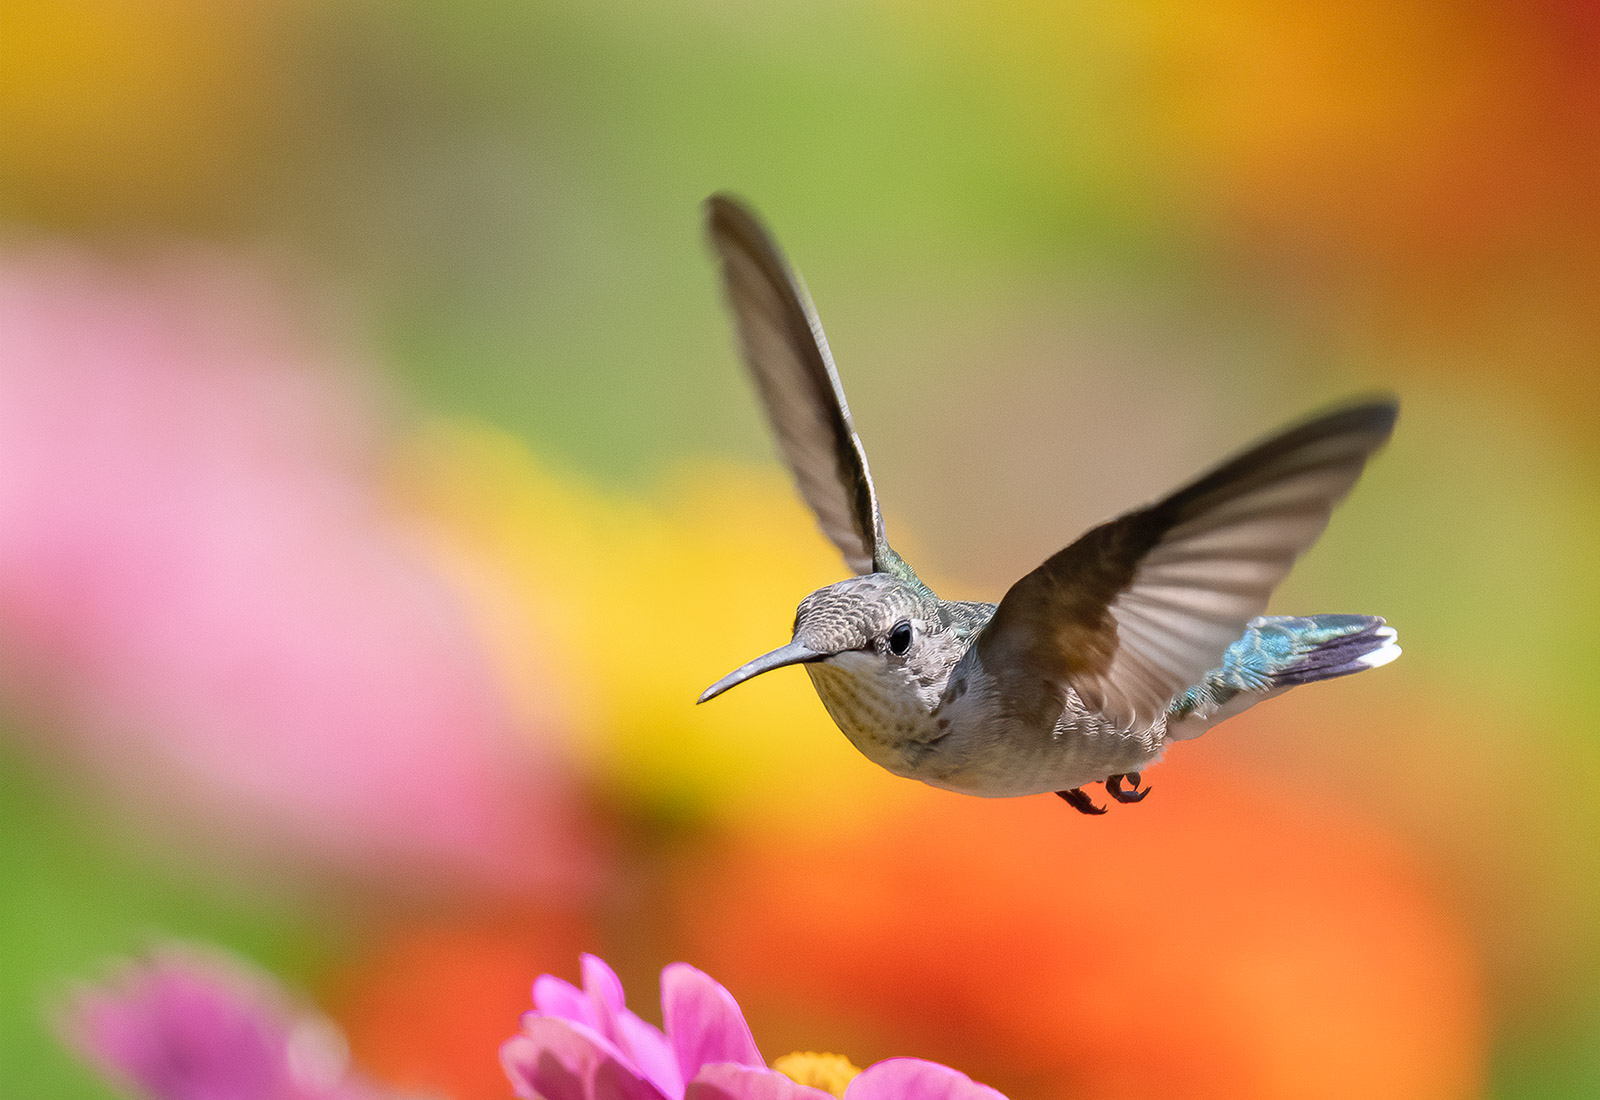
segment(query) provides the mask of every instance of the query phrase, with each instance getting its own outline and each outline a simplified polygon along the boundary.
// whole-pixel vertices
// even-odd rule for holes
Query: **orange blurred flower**
[[[504,1100],[511,1091],[495,1053],[527,1005],[533,976],[567,965],[593,936],[581,914],[548,908],[498,908],[478,902],[470,914],[399,925],[385,931],[327,983],[326,999],[350,1042],[353,1056],[382,1080],[403,1089],[460,1100]]]
[[[1313,818],[1305,807],[1242,790],[1185,759],[1164,763],[1151,800],[1100,819],[1083,822],[1051,798],[986,802],[926,791],[904,815],[865,835],[829,839],[798,832],[737,837],[695,858],[677,885],[679,914],[695,960],[738,987],[757,1030],[793,1042],[806,1016],[807,1041],[816,1042],[818,1015],[846,1034],[875,1036],[883,1049],[851,1052],[911,1048],[967,1069],[1015,1095],[1190,1098],[1365,1097],[1407,1099],[1474,1096],[1481,1082],[1484,1021],[1479,981],[1470,948],[1402,851],[1351,821]]]
[[[1136,223],[1169,224],[1168,237],[1211,257],[1212,281],[1237,298],[1305,314],[1293,327],[1359,363],[1387,350],[1394,364],[1455,379],[1463,372],[1504,380],[1507,362],[1540,364],[1535,380],[1549,407],[1584,431],[1600,403],[1600,261],[1600,85],[1592,78],[1600,51],[1600,24],[1585,4],[1441,4],[1420,0],[1321,0],[1288,6],[1257,0],[1070,5],[1010,0],[997,5],[889,2],[906,33],[928,38],[988,78],[1033,137],[1044,169],[1064,198],[1083,189],[1085,176],[1107,204]]]

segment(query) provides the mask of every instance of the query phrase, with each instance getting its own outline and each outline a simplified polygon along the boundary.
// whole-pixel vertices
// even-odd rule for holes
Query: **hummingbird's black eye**
[[[888,641],[890,651],[893,655],[902,656],[907,652],[911,644],[913,635],[912,627],[909,621],[901,621],[894,626],[889,634]]]

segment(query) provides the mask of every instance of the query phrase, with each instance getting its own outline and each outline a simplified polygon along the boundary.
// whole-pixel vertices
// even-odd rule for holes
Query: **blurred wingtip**
[[[1314,419],[1318,420],[1340,418],[1345,419],[1351,427],[1360,427],[1386,437],[1391,434],[1398,419],[1401,401],[1397,394],[1387,391],[1374,391],[1368,393],[1355,395],[1332,406]]]
[[[717,191],[708,196],[702,204],[705,213],[707,226],[713,237],[764,235],[761,221],[748,202],[729,191]]]

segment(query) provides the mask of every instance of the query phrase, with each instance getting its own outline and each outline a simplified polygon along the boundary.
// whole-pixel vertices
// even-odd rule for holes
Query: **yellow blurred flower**
[[[6,5],[4,38],[0,45],[0,179],[10,211],[48,222],[97,225],[202,224],[236,204],[249,177],[274,160],[279,145],[268,140],[292,114],[295,66],[290,63],[290,29],[299,5],[275,0],[220,5],[181,0],[86,2],[82,0],[14,0]]]
[[[699,691],[726,671],[786,640],[799,597],[842,576],[843,565],[779,473],[705,464],[670,475],[647,500],[606,492],[550,469],[516,438],[479,424],[436,423],[420,433],[400,460],[400,494],[424,517],[441,560],[467,590],[514,697],[530,716],[549,715],[553,705],[577,733],[579,752],[600,780],[657,814],[783,818],[815,813],[817,805],[859,807],[896,799],[899,782],[871,767],[834,730],[803,673],[767,677],[705,707],[694,705]],[[561,699],[549,699],[550,683],[561,685]]]
[[[862,1071],[845,1057],[837,1054],[810,1052],[789,1053],[774,1060],[773,1068],[798,1083],[819,1089],[840,1100],[844,1097],[846,1088]]]

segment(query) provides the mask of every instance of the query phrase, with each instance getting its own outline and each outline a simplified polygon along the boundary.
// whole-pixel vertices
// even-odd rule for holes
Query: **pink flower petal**
[[[633,1071],[620,1051],[602,1036],[586,1026],[561,1019],[537,1016],[524,1019],[523,1031],[501,1045],[501,1062],[517,1096],[527,1100],[668,1100],[661,1091]]]
[[[388,1095],[349,1069],[342,1040],[327,1022],[295,1004],[274,982],[225,958],[187,949],[167,948],[141,963],[127,967],[116,982],[78,994],[69,1007],[64,1024],[69,1039],[109,1077],[133,1086],[143,1095],[159,1100],[372,1100]]]
[[[721,985],[701,971],[685,963],[674,963],[662,970],[661,989],[664,1026],[685,1079],[692,1079],[703,1066],[715,1063],[726,1063],[765,1068],[765,1064],[735,1000]]]
[[[630,1011],[624,1009],[615,1019],[617,1045],[627,1054],[636,1068],[668,1097],[682,1096],[684,1088],[684,1079],[675,1051],[666,1036],[658,1029],[646,1022]]]
[[[998,1090],[974,1082],[964,1074],[936,1063],[913,1058],[897,1058],[883,1061],[870,1066],[851,1082],[846,1091],[846,1100],[1007,1100]]]
[[[604,1022],[625,1008],[625,994],[621,981],[609,965],[597,956],[586,953],[580,957],[580,962],[584,991],[593,1003],[597,1018]]]
[[[603,1032],[590,1000],[583,992],[562,979],[546,974],[536,979],[533,986],[533,1001],[537,1012],[543,1015],[582,1023]]]
[[[623,989],[619,979],[604,961],[593,955],[584,955],[580,961],[585,981],[583,991],[553,975],[543,975],[534,982],[533,996],[536,1012],[523,1017],[525,1021],[541,1016],[566,1020],[589,1028],[613,1045],[626,1062],[668,1097],[680,1097],[685,1084],[675,1054],[663,1033],[626,1008]]]
[[[687,1088],[685,1100],[816,1100],[831,1099],[828,1093],[797,1083],[775,1070],[723,1063],[705,1066]]]
[[[277,1006],[250,1006],[248,1000],[197,973],[155,972],[126,984],[121,991],[81,994],[73,1008],[75,1041],[108,1075],[135,1083],[142,1091],[165,1100],[224,1092],[243,1098],[268,1096],[282,1088],[286,1068],[287,1030],[278,1018]]]
[[[557,1011],[551,1012],[541,1006],[541,1011],[589,1025],[617,1047],[629,1064],[670,1097],[682,1095],[684,1080],[675,1055],[663,1033],[626,1008],[624,988],[614,971],[600,957],[585,953],[580,960],[584,986],[581,993],[565,982],[548,976],[535,984],[535,1003],[539,1006],[541,995]]]

